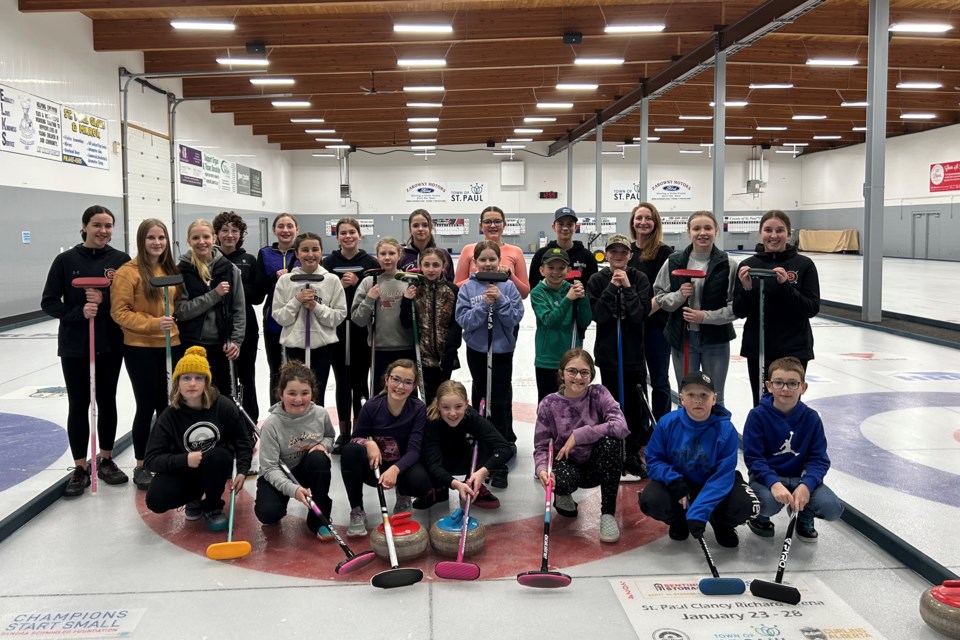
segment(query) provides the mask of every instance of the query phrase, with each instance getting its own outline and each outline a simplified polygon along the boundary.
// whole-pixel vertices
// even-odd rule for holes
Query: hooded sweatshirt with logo
[[[291,498],[295,497],[298,485],[290,481],[279,465],[281,461],[291,469],[295,468],[310,449],[317,445],[323,445],[328,452],[331,450],[336,435],[330,418],[325,409],[312,403],[303,415],[293,415],[283,409],[282,403],[275,404],[269,410],[269,415],[262,426],[260,442],[260,473],[263,478],[284,495]]]

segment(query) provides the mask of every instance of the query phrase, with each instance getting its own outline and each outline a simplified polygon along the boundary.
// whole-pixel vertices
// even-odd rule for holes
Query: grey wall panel
[[[113,212],[116,218],[113,247],[123,248],[122,201],[120,197],[107,197],[84,194],[0,186],[0,200],[3,204],[2,217],[7,232],[0,234],[0,252],[4,267],[4,282],[0,290],[0,319],[38,311],[42,291],[52,260],[62,251],[80,243],[81,215],[86,208],[95,204],[103,205]],[[21,234],[26,231],[30,232],[30,243],[24,245]]]

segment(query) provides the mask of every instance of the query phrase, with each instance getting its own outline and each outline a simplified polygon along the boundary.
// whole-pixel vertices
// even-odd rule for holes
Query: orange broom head
[[[109,288],[111,284],[111,279],[104,277],[77,277],[72,280],[72,286],[78,288],[94,288],[98,289]]]
[[[249,542],[245,541],[233,541],[229,542],[214,543],[208,546],[206,552],[207,557],[216,560],[226,560],[237,559],[248,555],[251,551],[251,546]]]

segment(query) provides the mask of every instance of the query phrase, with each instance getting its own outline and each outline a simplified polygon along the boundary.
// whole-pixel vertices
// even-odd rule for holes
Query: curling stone
[[[418,523],[410,518],[411,512],[402,512],[389,517],[398,561],[402,561],[414,559],[424,554],[429,546],[429,538],[426,530]],[[389,556],[383,523],[370,532],[370,544],[375,554],[384,559],[389,559]]]
[[[920,599],[919,608],[921,616],[925,623],[948,638],[960,639],[960,580],[946,580],[941,585],[932,587],[924,592]]]
[[[463,510],[459,508],[451,515],[441,519],[432,525],[429,536],[431,544],[438,554],[448,557],[458,557],[459,545],[463,520]],[[464,552],[464,557],[468,557],[480,551],[485,544],[487,532],[485,526],[476,519],[470,516]]]

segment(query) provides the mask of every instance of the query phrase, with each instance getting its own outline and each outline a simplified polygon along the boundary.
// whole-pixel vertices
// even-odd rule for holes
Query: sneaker
[[[493,471],[490,476],[490,482],[493,487],[500,489],[506,489],[508,486],[508,470],[504,467]]]
[[[739,537],[735,527],[719,525],[712,525],[717,543],[722,547],[729,548],[736,548],[739,544]]]
[[[334,539],[333,535],[328,527],[322,524],[317,531],[316,535],[318,539],[322,542],[328,542]]]
[[[348,537],[359,537],[366,536],[368,532],[366,525],[366,516],[363,507],[354,507],[350,513],[350,523],[346,533]]]
[[[402,495],[397,492],[393,514],[395,514],[412,511],[413,501],[412,497]]]
[[[204,513],[200,505],[199,501],[195,501],[189,502],[185,505],[185,519],[188,521],[196,521],[203,517]]]
[[[769,518],[762,516],[758,516],[747,521],[748,527],[753,533],[761,537],[770,538],[774,536],[775,532],[775,525]]]
[[[449,492],[447,488],[431,488],[427,495],[421,498],[416,499],[412,504],[413,509],[427,509],[439,502],[448,502],[449,498]]]
[[[685,541],[689,536],[689,530],[685,519],[682,518],[675,522],[669,525],[669,536],[672,540],[679,541]]]
[[[148,489],[153,478],[153,473],[147,470],[142,466],[135,466],[133,473],[133,480],[138,489],[142,490],[146,490]]]
[[[796,526],[796,535],[801,541],[809,543],[816,543],[818,539],[818,533],[815,528],[813,519],[812,518],[808,520],[798,518]]]
[[[500,507],[500,502],[498,498],[487,489],[485,485],[481,485],[477,497],[473,500],[472,504],[479,508],[486,509],[496,509]]]
[[[602,514],[600,521],[600,531],[599,538],[601,542],[609,543],[613,543],[618,541],[620,537],[620,531],[615,518],[614,514]]]
[[[81,466],[77,466],[72,469],[73,473],[64,490],[63,497],[76,497],[82,495],[86,487],[90,486],[91,482],[89,471]]]
[[[112,458],[103,458],[98,456],[97,461],[97,475],[99,479],[110,485],[118,485],[127,483],[129,479],[127,475],[118,467]]]
[[[568,494],[569,495],[554,495],[554,507],[560,515],[570,518],[577,517],[578,513],[577,507],[577,503],[573,500],[572,496]]]
[[[630,455],[624,459],[622,475],[631,475],[645,480],[648,476],[646,467],[639,455]]]
[[[228,527],[228,520],[227,518],[221,509],[216,509],[203,513],[203,517],[206,521],[208,529],[216,532],[225,531]]]

